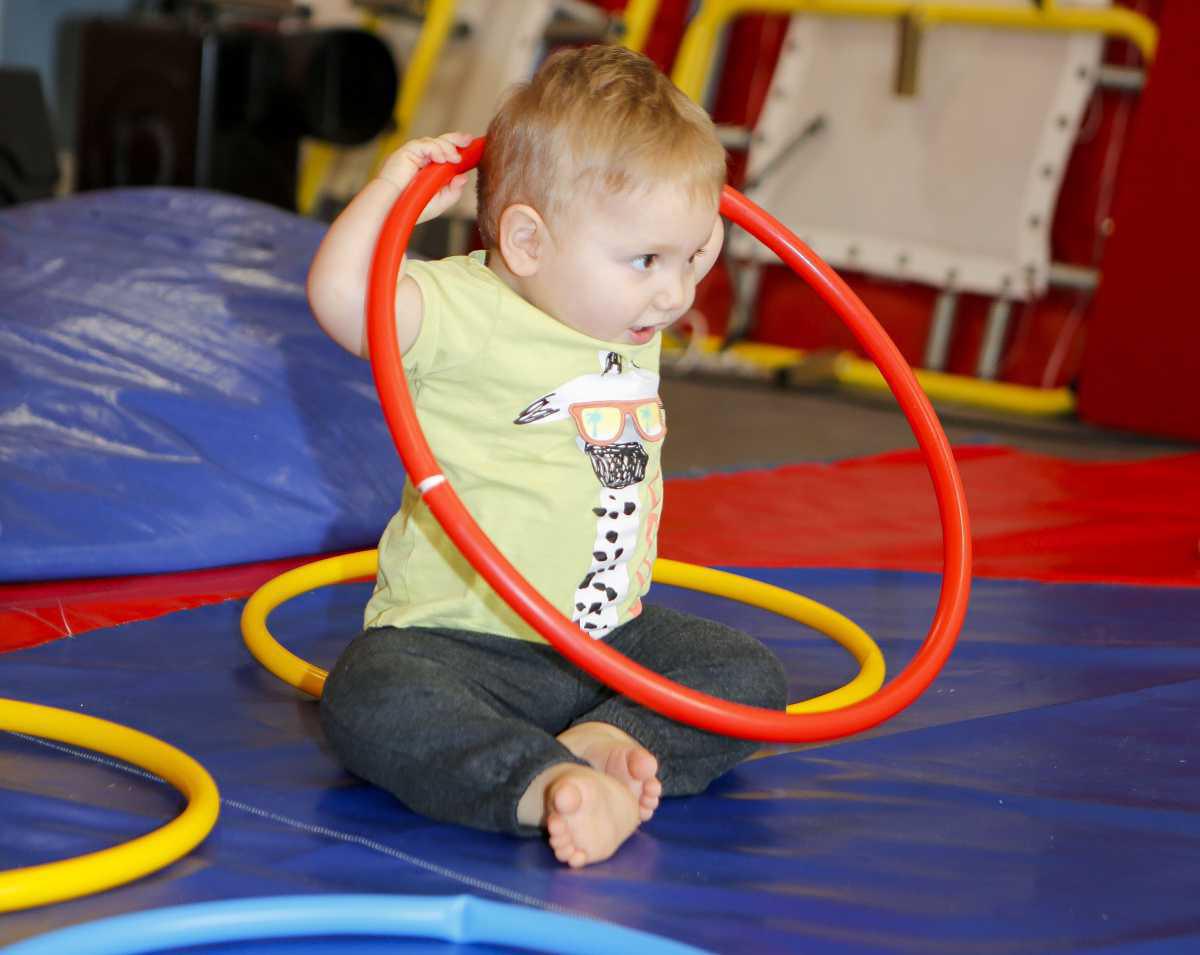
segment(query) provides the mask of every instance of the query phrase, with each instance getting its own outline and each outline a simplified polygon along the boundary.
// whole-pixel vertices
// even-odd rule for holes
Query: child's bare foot
[[[657,758],[625,732],[610,724],[599,722],[586,722],[569,728],[557,737],[573,754],[586,761],[595,769],[627,786],[637,801],[640,821],[645,822],[652,817],[661,800],[662,786],[657,777]]]
[[[576,764],[566,764],[545,789],[545,822],[550,846],[558,860],[574,869],[609,858],[639,826],[638,806],[624,785],[604,773]]]

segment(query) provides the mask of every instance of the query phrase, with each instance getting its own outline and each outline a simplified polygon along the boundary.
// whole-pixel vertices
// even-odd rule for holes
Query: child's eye
[[[689,263],[694,263],[697,259],[705,254],[705,249],[701,248],[696,251],[689,259]]]
[[[652,267],[657,259],[657,254],[644,254],[636,257],[633,261],[633,264],[636,269],[644,271]]]

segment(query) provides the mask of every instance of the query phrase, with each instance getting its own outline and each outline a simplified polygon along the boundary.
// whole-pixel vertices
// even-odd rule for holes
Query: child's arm
[[[420,169],[432,162],[459,162],[459,148],[470,144],[472,137],[463,133],[450,133],[437,137],[409,141],[389,157],[377,177],[371,180],[333,222],[315,254],[307,279],[308,301],[319,325],[335,342],[363,359],[369,356],[365,327],[365,306],[370,266],[379,233],[395,201]],[[396,297],[397,336],[401,352],[406,352],[416,340],[422,320],[422,299],[415,282],[402,274],[398,281]],[[419,218],[420,223],[434,218],[459,200],[468,176],[464,174],[457,176],[433,198]]]

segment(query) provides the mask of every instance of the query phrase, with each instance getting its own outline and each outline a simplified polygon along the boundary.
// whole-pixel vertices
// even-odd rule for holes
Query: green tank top
[[[659,337],[640,347],[595,340],[562,324],[523,300],[486,266],[483,252],[432,262],[407,262],[405,271],[416,281],[423,299],[423,322],[417,339],[403,359],[419,420],[444,474],[479,525],[514,566],[551,603],[589,635],[600,637],[641,611],[641,598],[649,587],[662,504],[661,448],[665,422],[658,396]],[[382,535],[377,586],[365,612],[365,626],[442,626],[545,642],[500,599],[457,550],[408,481],[400,508]]]

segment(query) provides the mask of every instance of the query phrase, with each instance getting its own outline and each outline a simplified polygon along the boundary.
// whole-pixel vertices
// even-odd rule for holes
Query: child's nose
[[[692,287],[689,276],[682,274],[673,273],[664,275],[664,283],[660,288],[655,302],[656,306],[660,311],[669,312],[685,308],[689,304]]]

